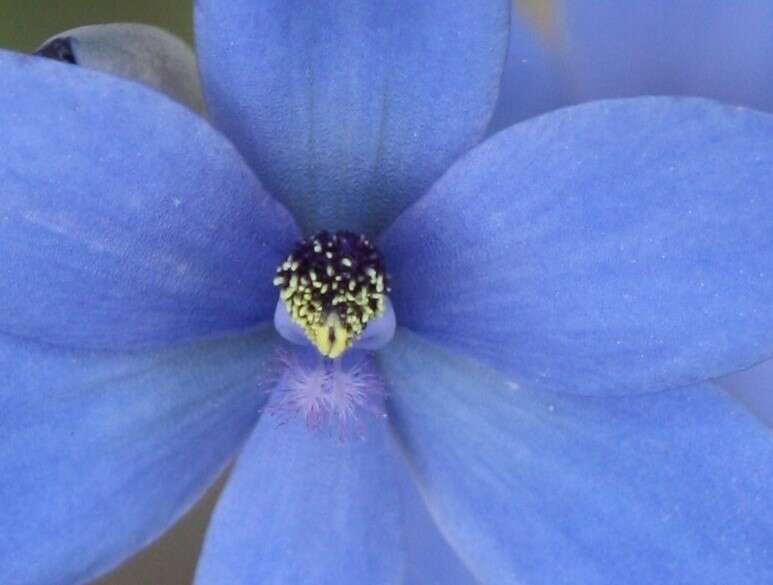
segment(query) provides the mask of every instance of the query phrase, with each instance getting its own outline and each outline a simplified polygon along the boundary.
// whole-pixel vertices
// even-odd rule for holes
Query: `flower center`
[[[308,339],[323,356],[334,359],[343,354],[364,331],[368,323],[382,316],[385,311],[389,282],[384,264],[377,250],[364,235],[345,231],[331,232],[323,231],[313,237],[301,241],[287,258],[277,269],[274,283],[280,290],[280,298],[293,322],[300,326]]]

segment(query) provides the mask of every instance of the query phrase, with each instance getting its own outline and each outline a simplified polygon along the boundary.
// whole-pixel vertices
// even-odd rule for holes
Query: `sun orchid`
[[[757,111],[697,98],[647,97],[601,101],[569,107],[513,125],[482,142],[496,105],[508,44],[510,6],[507,0],[197,0],[196,43],[200,83],[183,46],[158,31],[129,25],[80,29],[51,39],[35,57],[0,51],[0,276],[0,465],[0,584],[67,585],[91,580],[151,541],[186,510],[238,452],[238,459],[211,522],[196,578],[197,585],[419,583],[407,543],[403,485],[415,481],[433,520],[472,578],[485,583],[764,583],[773,580],[773,442],[769,428],[711,380],[773,357],[773,117]]]

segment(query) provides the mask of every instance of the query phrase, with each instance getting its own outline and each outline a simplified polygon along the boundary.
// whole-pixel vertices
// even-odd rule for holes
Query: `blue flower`
[[[0,134],[0,367],[5,381],[0,392],[0,583],[13,585],[82,583],[106,570],[157,536],[195,500],[238,450],[239,458],[212,520],[197,574],[198,584],[347,583],[452,582],[413,534],[402,496],[409,481],[404,458],[436,524],[472,577],[487,583],[765,583],[773,580],[773,444],[768,428],[710,380],[773,356],[773,196],[773,117],[703,99],[643,97],[581,104],[515,125],[479,144],[494,107],[506,50],[509,6],[504,0],[320,0],[198,0],[196,11],[198,60],[210,122],[151,88],[85,67],[88,40],[75,34],[47,44],[52,60],[1,52]],[[330,252],[340,265],[366,259],[343,253],[366,240],[377,245],[387,270],[397,334],[386,325],[372,358],[357,353],[358,322],[323,306],[330,346],[285,298],[293,275],[316,282],[301,261],[326,239],[326,229],[344,241]],[[292,390],[312,388],[314,375],[366,392],[386,383],[388,419],[361,413],[360,440],[339,441],[292,419],[282,426],[262,412]],[[186,61],[167,44],[155,62],[118,59],[93,66],[144,80],[198,109],[194,82],[166,71]],[[296,350],[277,379],[274,315],[287,338],[294,324],[327,356],[345,333],[343,358],[306,364],[309,348]],[[377,305],[388,277],[372,290],[374,318],[389,319],[389,304]]]
[[[679,1],[653,0],[628,2],[572,0],[545,4],[540,30],[516,14],[511,22],[510,46],[499,99],[489,130],[494,132],[540,113],[592,100],[649,95],[672,95],[705,97],[766,112],[773,112],[773,37],[769,34],[773,21],[773,5],[765,0],[753,0],[739,4],[702,0]],[[773,385],[773,362],[765,362],[759,366],[721,379],[721,384],[743,399],[756,413],[773,426],[773,393],[766,390]]]

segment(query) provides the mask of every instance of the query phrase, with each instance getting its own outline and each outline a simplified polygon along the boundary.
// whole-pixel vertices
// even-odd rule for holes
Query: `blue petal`
[[[406,473],[404,482],[405,486],[401,498],[402,509],[405,553],[405,569],[401,585],[479,585],[440,533],[436,524],[429,514],[427,507],[420,495],[412,478]]]
[[[280,427],[276,419],[264,415],[241,455],[213,516],[197,572],[196,582],[205,585],[235,585],[308,583],[316,585],[377,584],[399,583],[403,569],[396,451],[384,421],[368,420],[363,438],[346,440],[310,431],[296,419]]]
[[[486,583],[608,584],[613,583],[658,584],[706,583],[748,585],[773,582],[773,435],[731,397],[708,385],[639,396],[591,398],[514,388],[506,379],[472,361],[438,349],[407,332],[399,332],[397,340],[380,354],[383,368],[391,383],[391,413],[400,439],[413,460],[414,470],[437,523],[477,578]]]
[[[717,381],[720,386],[730,392],[743,403],[766,424],[773,428],[773,360],[768,360],[752,368],[723,377]]]
[[[648,94],[670,94],[704,96],[767,110],[773,110],[773,4],[768,0],[747,0],[743,2],[729,2],[721,0],[633,0],[571,0],[563,3],[563,34],[566,56],[580,99],[591,99]]]
[[[489,134],[494,133],[522,120],[556,109],[569,103],[570,95],[560,67],[559,59],[546,44],[539,33],[531,23],[514,12],[512,16],[508,55],[503,73],[499,97],[489,128]]]
[[[198,497],[219,472],[256,421],[265,393],[258,387],[277,336],[268,327],[253,334],[140,353],[75,352],[39,346],[4,337],[0,338],[0,368],[5,382],[0,388],[0,499],[3,508],[0,517],[0,582],[7,584],[73,585],[94,578],[142,547],[168,527]]]
[[[73,347],[112,348],[147,345],[248,327],[272,316],[276,294],[271,282],[274,270],[295,239],[295,229],[286,211],[265,194],[234,148],[189,110],[144,86],[108,75],[46,59],[0,52],[0,70],[5,88],[0,94],[0,183],[3,192],[0,201],[0,308],[0,332]]]
[[[231,0],[198,0],[196,4],[196,37],[205,97],[212,117],[240,148],[269,190],[288,206],[307,232],[343,228],[375,234],[404,208],[422,194],[449,165],[482,137],[494,107],[506,50],[509,0],[386,0]]]
[[[523,387],[594,394],[648,392],[692,383],[747,367],[773,354],[773,277],[773,117],[693,99],[642,98],[596,103],[563,110],[518,125],[489,140],[457,164],[426,197],[401,216],[380,242],[392,274],[393,301],[398,323],[497,366]]]

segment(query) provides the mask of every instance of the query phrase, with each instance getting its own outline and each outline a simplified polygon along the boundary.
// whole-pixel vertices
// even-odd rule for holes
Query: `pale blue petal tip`
[[[637,0],[622,2],[615,0],[573,0],[562,3],[561,35],[564,41],[566,65],[578,100],[641,95],[684,95],[714,98],[730,104],[741,105],[768,111],[773,110],[773,43],[773,5],[767,0],[748,0],[740,3],[711,0]]]
[[[508,54],[502,78],[499,97],[489,128],[490,135],[525,119],[559,108],[570,103],[570,94],[563,72],[559,57],[533,23],[514,11],[512,15]]]

